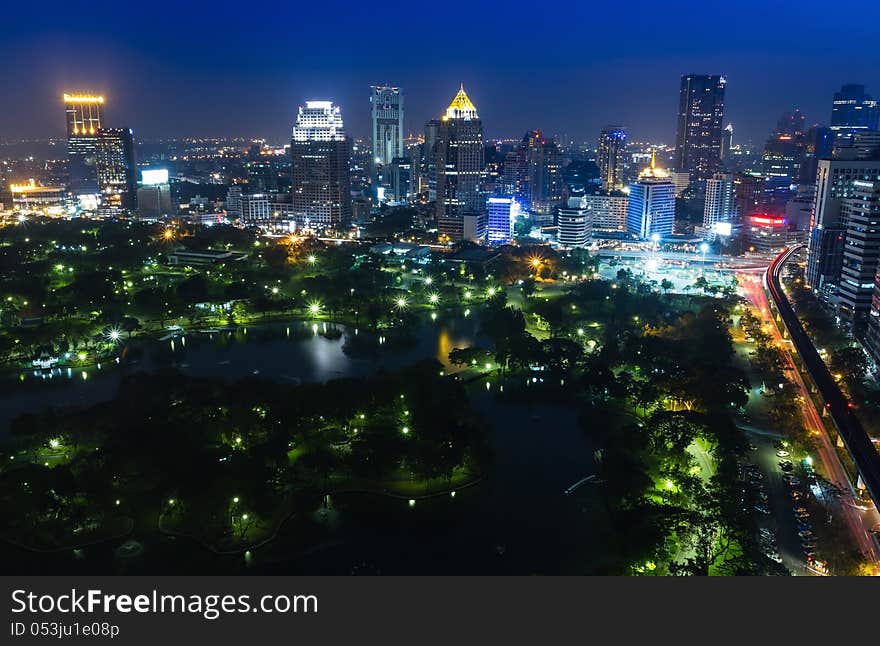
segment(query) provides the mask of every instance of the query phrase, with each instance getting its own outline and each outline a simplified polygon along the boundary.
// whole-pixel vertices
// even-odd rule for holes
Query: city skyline
[[[300,34],[291,48],[271,21],[239,32],[262,41],[258,51],[245,46],[252,38],[219,39],[217,45],[207,38],[181,39],[176,36],[184,27],[200,34],[231,19],[232,8],[223,4],[206,13],[192,7],[174,18],[177,29],[158,34],[132,24],[130,9],[109,12],[96,21],[84,16],[65,16],[63,26],[52,11],[41,12],[39,22],[28,7],[12,7],[7,25],[17,25],[14,34],[4,30],[0,54],[13,63],[6,70],[9,86],[15,87],[0,134],[5,139],[60,136],[62,131],[49,104],[73,87],[104,93],[116,120],[134,125],[137,136],[238,136],[283,139],[302,100],[331,99],[345,110],[353,138],[365,137],[369,131],[369,86],[388,83],[404,88],[407,96],[406,133],[416,132],[446,98],[448,87],[464,82],[484,116],[487,138],[512,136],[533,128],[574,141],[592,141],[603,125],[614,122],[626,126],[633,140],[674,141],[675,82],[683,74],[724,74],[729,81],[724,120],[734,123],[738,141],[762,142],[780,112],[800,107],[810,123],[829,123],[832,97],[844,84],[857,83],[877,95],[876,55],[859,45],[858,33],[867,27],[845,23],[848,36],[829,53],[820,36],[845,27],[841,16],[810,22],[780,8],[762,8],[768,21],[785,19],[786,29],[741,33],[737,29],[750,13],[747,7],[707,10],[727,27],[721,40],[698,31],[695,20],[685,20],[681,28],[692,28],[685,40],[670,35],[663,26],[675,27],[670,18],[657,17],[656,27],[606,34],[594,29],[590,40],[574,49],[553,17],[564,10],[567,23],[611,21],[617,17],[610,8],[551,6],[534,20],[532,36],[554,43],[553,66],[536,73],[548,56],[526,57],[514,72],[498,67],[497,53],[508,39],[516,37],[514,18],[499,18],[477,3],[474,25],[465,27],[460,37],[472,45],[444,56],[435,45],[422,39],[418,57],[387,57],[376,48],[363,51],[356,39],[340,39],[330,48],[309,33]],[[414,9],[406,17],[394,18],[392,27],[415,32],[425,9]],[[336,19],[346,28],[356,18],[344,14]],[[39,35],[21,24],[41,24]],[[298,8],[307,19],[318,9]],[[35,60],[35,66],[15,65],[18,60]],[[277,19],[285,20],[290,10],[281,8]],[[516,109],[511,109],[511,95],[516,96]],[[797,44],[796,58],[788,49]]]

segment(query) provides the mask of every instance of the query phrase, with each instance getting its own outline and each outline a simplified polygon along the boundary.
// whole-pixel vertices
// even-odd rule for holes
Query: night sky
[[[297,105],[307,99],[332,99],[341,105],[348,132],[356,137],[368,134],[369,84],[400,84],[407,95],[406,130],[420,131],[426,119],[440,114],[463,81],[483,119],[487,136],[516,136],[530,128],[591,142],[605,123],[625,123],[632,139],[673,140],[679,78],[682,73],[724,73],[728,78],[725,122],[733,121],[736,141],[763,140],[783,110],[800,106],[810,123],[828,123],[832,94],[845,82],[863,82],[875,97],[880,96],[880,73],[876,2],[778,1],[773,0],[628,2],[484,0],[429,2],[388,0],[299,2],[143,2],[61,1],[7,3],[0,18],[0,64],[3,92],[0,137],[12,139],[62,136],[65,127],[60,96],[66,90],[92,90],[106,94],[108,125],[133,127],[140,137],[195,135],[262,136],[281,142],[289,136]]]

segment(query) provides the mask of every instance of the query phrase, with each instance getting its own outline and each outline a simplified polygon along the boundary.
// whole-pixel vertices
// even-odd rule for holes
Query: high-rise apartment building
[[[434,149],[434,165],[436,169],[436,213],[439,233],[444,238],[453,241],[465,238],[478,239],[485,233],[485,197],[482,190],[482,177],[484,161],[483,128],[477,110],[462,86],[439,121]]]
[[[736,220],[736,206],[733,177],[731,174],[723,174],[719,173],[706,180],[703,226],[706,238],[712,240],[719,234],[730,235],[730,227]]]
[[[401,158],[405,156],[404,147],[404,97],[400,87],[382,86],[371,86],[370,102],[371,106],[371,130],[373,177],[377,177],[380,172],[391,164],[394,158]]]
[[[96,177],[101,196],[101,203],[98,211],[101,216],[114,217],[131,214],[136,207],[137,185],[137,173],[132,129],[126,128],[102,128],[97,131],[96,146]]]
[[[67,129],[67,148],[70,180],[69,185],[70,191],[76,195],[92,193],[98,193],[97,162],[97,150],[98,134],[104,123],[103,107],[105,100],[103,96],[84,93],[80,94],[63,94],[65,108]]]
[[[707,179],[720,169],[721,159],[722,126],[726,80],[724,76],[690,74],[681,77],[675,158],[675,170],[690,172],[692,181]]]
[[[345,133],[340,108],[329,101],[309,101],[299,108],[296,123],[293,128],[291,147],[291,188],[294,219],[298,225],[313,227],[335,227],[350,221],[351,217],[350,169],[351,143]]]
[[[617,190],[623,187],[624,159],[627,135],[625,129],[620,126],[606,126],[600,133],[597,148],[597,162],[600,172],[600,180],[605,191]]]

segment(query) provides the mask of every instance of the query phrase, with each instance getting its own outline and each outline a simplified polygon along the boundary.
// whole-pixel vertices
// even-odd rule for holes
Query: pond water
[[[498,397],[498,383],[483,379],[468,386],[473,403],[492,425],[493,462],[483,482],[449,496],[416,501],[357,495],[331,497],[327,512],[317,500],[314,512],[290,519],[274,542],[249,554],[218,557],[185,539],[170,539],[154,532],[155,519],[138,519],[131,539],[142,544],[130,557],[120,557],[119,543],[46,556],[7,550],[14,570],[31,573],[138,573],[441,574],[560,574],[593,572],[602,559],[601,528],[596,527],[597,496],[590,485],[565,496],[564,489],[594,471],[593,448],[579,427],[577,411],[571,408],[513,403]],[[250,375],[291,383],[365,376],[382,369],[393,370],[427,357],[446,362],[450,350],[479,342],[478,322],[473,318],[442,318],[418,324],[408,344],[389,343],[369,356],[345,352],[362,332],[340,327],[341,337],[325,333],[324,325],[300,322],[205,334],[201,333],[164,341],[144,341],[115,364],[51,376],[29,373],[7,382],[0,398],[2,428],[18,413],[39,411],[49,405],[59,408],[88,405],[112,398],[123,375],[172,365],[186,374],[234,379]]]

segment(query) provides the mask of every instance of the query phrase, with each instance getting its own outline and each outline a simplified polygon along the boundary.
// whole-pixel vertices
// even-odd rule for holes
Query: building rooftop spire
[[[477,110],[465,91],[462,82],[459,90],[448,107],[445,114],[444,119],[474,119],[478,118]]]

